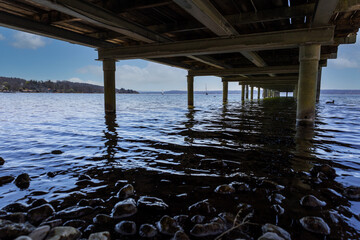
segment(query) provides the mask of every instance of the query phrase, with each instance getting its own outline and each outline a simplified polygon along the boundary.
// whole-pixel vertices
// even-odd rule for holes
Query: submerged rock
[[[174,219],[166,215],[162,217],[159,222],[156,223],[159,232],[164,233],[162,234],[173,236],[177,231],[181,231],[182,229]]]
[[[235,192],[235,188],[233,186],[226,184],[224,184],[219,186],[214,190],[216,193],[223,194],[231,194]]]
[[[224,225],[216,222],[211,222],[213,223],[201,224],[197,224],[191,229],[190,234],[196,237],[203,237],[216,235],[220,234],[226,230],[224,227]]]
[[[50,230],[50,231],[46,239],[47,240],[76,240],[81,237],[81,232],[77,229],[73,227],[70,227],[63,226],[59,227],[56,227]]]
[[[140,208],[144,208],[156,210],[166,210],[168,207],[168,205],[161,199],[155,197],[141,196],[137,203],[137,206]]]
[[[156,236],[157,234],[157,230],[155,226],[151,224],[142,224],[139,229],[139,235],[142,237],[147,238],[151,238]]]
[[[34,226],[26,222],[27,223],[14,223],[8,220],[6,220],[0,219],[0,239],[4,240],[9,239],[14,239],[18,237],[23,235],[27,235],[32,232],[35,228]]]
[[[26,212],[28,208],[28,206],[24,204],[20,203],[12,203],[8,205],[3,208],[3,210],[4,210],[8,212]]]
[[[105,231],[103,232],[94,233],[90,234],[90,235],[88,239],[89,240],[108,240],[112,239],[110,237],[110,233],[107,231]]]
[[[137,209],[135,200],[131,198],[124,200],[117,203],[112,210],[111,214],[111,218],[112,217],[116,219],[127,217],[131,216],[137,213]]]
[[[4,165],[5,161],[1,156],[0,159],[0,165]]]
[[[291,240],[291,236],[290,235],[287,231],[280,227],[272,224],[271,224],[268,223],[263,226],[262,225],[262,229],[263,233],[266,233],[271,232],[276,234],[282,238],[286,240]]]
[[[344,194],[345,196],[352,200],[354,200],[359,201],[360,199],[360,187],[351,186],[346,188],[345,187]]]
[[[171,240],[190,240],[190,238],[182,231],[177,231],[174,236]]]
[[[29,222],[36,225],[40,223],[49,217],[52,216],[55,211],[53,207],[49,204],[46,204],[30,209],[27,214],[28,216]]]
[[[41,240],[45,239],[45,238],[49,232],[50,230],[50,226],[48,225],[43,225],[45,226],[41,226],[37,228],[29,234],[29,237],[34,240]]]
[[[80,176],[79,174],[78,180],[91,180],[91,177],[89,175],[85,174],[81,174]]]
[[[51,151],[51,155],[52,154],[58,155],[63,153],[63,151],[59,150],[55,150]]]
[[[115,225],[115,231],[123,235],[134,235],[136,232],[136,226],[135,222],[131,221],[121,221],[121,222]]]
[[[216,209],[209,203],[207,199],[202,201],[201,201],[194,204],[189,207],[189,209],[190,213],[195,214],[201,214],[205,215],[210,214],[216,212]]]
[[[0,177],[0,186],[5,185],[3,184],[11,183],[15,178],[11,176],[2,176],[4,177]]]
[[[15,180],[15,182],[16,186],[20,188],[21,189],[25,189],[29,187],[30,183],[30,178],[28,174],[26,173],[22,173],[24,174],[20,174]]]
[[[322,218],[318,217],[307,216],[300,219],[300,223],[304,229],[311,232],[325,235],[329,235],[330,233],[330,228]]]
[[[60,211],[55,215],[58,217],[64,219],[74,219],[82,217],[90,214],[93,213],[94,209],[91,207],[87,206],[83,207],[79,206],[73,206]]]
[[[128,184],[126,185],[120,189],[117,195],[120,198],[126,199],[127,198],[134,195],[135,193],[134,187],[130,184]]]
[[[311,207],[322,207],[326,206],[326,202],[320,200],[314,196],[312,195],[307,195],[303,197],[302,197],[300,201],[300,203],[302,206]]]

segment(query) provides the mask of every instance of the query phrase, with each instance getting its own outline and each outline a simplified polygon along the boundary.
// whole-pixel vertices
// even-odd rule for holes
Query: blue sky
[[[0,76],[15,77],[38,80],[66,80],[91,83],[99,85],[102,85],[102,66],[101,62],[95,60],[97,57],[97,53],[94,49],[26,33],[6,28],[0,27]],[[130,60],[117,62],[116,82],[116,86],[133,89],[141,91],[178,90],[186,90],[186,78],[187,72],[184,70],[141,60]],[[323,68],[322,89],[360,89],[360,37],[356,44],[350,45],[343,45],[339,47],[338,58],[335,60],[328,60],[328,67]],[[206,85],[208,90],[218,90],[222,89],[222,84],[220,78],[212,77],[197,77],[195,80],[195,90],[204,90]],[[230,83],[229,89],[236,90],[240,89],[239,85],[235,83]]]

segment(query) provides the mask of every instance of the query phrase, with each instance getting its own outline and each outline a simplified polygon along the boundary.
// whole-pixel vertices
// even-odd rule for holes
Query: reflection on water
[[[155,223],[165,214],[172,216],[189,213],[187,209],[192,204],[207,199],[217,209],[216,213],[205,214],[205,223],[222,212],[237,213],[239,204],[249,204],[255,213],[250,221],[256,224],[235,231],[227,239],[243,238],[247,239],[256,238],[261,235],[260,227],[266,223],[277,224],[291,233],[293,239],[323,239],[325,237],[303,230],[299,221],[303,216],[321,216],[331,228],[331,235],[326,239],[358,239],[360,235],[360,203],[342,196],[347,186],[360,186],[360,124],[357,117],[360,107],[360,96],[324,96],[318,107],[315,127],[295,127],[296,103],[290,98],[249,101],[241,103],[239,95],[230,95],[228,105],[221,105],[221,95],[195,95],[196,108],[188,110],[186,106],[186,95],[118,95],[117,115],[103,116],[102,94],[0,94],[0,156],[6,160],[5,165],[1,166],[0,176],[16,176],[24,172],[28,172],[32,180],[29,188],[21,191],[12,183],[0,185],[0,208],[14,201],[29,203],[35,199],[45,198],[60,210],[66,207],[62,199],[77,191],[86,194],[85,198],[101,198],[106,201],[104,213],[110,213],[116,199],[112,199],[121,186],[131,182],[136,191],[135,199],[145,195],[161,198],[170,206],[165,212],[143,212],[131,218],[137,223]],[[245,187],[229,195],[218,194],[214,191],[219,185],[228,184],[234,181],[241,182]],[[301,206],[299,202],[302,197],[310,194],[326,202],[326,207],[312,208]],[[337,176],[333,179],[317,169],[325,164],[336,170]],[[80,174],[88,174],[92,180],[85,183],[77,179]],[[341,220],[335,223],[328,212],[336,212]],[[191,222],[187,222],[184,229],[188,233],[192,227]],[[335,99],[335,105],[326,105],[325,100]],[[59,155],[52,154],[52,150],[60,150],[64,153]],[[284,214],[275,210],[283,207]],[[97,230],[103,230],[104,226],[97,226]]]

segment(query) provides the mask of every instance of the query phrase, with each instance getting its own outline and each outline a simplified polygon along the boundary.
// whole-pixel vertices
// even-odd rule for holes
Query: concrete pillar
[[[246,85],[246,99],[249,99],[249,85]]]
[[[294,89],[293,93],[293,97],[296,101],[297,99],[298,90],[298,86],[296,83]]]
[[[224,81],[223,79],[223,102],[225,105],[228,101],[228,81]]]
[[[252,86],[251,85],[250,98],[252,101],[253,99],[254,87]]]
[[[104,98],[105,112],[108,113],[115,113],[116,111],[116,98],[115,79],[115,75],[116,67],[115,60],[113,59],[104,59],[103,62],[104,82]]]
[[[322,69],[320,66],[318,70],[317,81],[317,87],[316,100],[317,104],[319,102],[320,98],[321,82],[322,74]]]
[[[299,75],[298,88],[297,111],[297,122],[301,124],[304,123],[313,123],[315,116],[316,93],[317,85],[318,65],[319,67],[320,52],[321,46],[318,44],[310,44],[308,45],[300,46],[299,57],[300,64]]]
[[[194,108],[194,76],[188,75],[187,76],[187,85],[188,101],[188,108]]]
[[[267,89],[264,88],[263,91],[263,98],[267,98]]]
[[[288,97],[288,92],[286,92],[286,97]]]
[[[244,101],[245,99],[245,85],[242,85],[241,96],[241,100]]]
[[[259,86],[257,89],[258,93],[257,91],[257,98],[260,99],[260,95],[261,89]]]

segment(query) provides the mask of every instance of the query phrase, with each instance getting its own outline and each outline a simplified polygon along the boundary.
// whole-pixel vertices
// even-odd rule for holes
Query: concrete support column
[[[257,91],[257,99],[260,99],[260,95],[261,89],[259,86],[257,89],[258,93]]]
[[[228,82],[223,80],[223,102],[225,105],[228,101]]]
[[[263,91],[263,98],[267,98],[267,89],[264,88]]]
[[[242,85],[241,96],[241,100],[244,101],[245,99],[245,85]]]
[[[250,98],[252,101],[253,99],[254,87],[252,86],[251,85]]]
[[[187,78],[187,85],[188,101],[188,108],[194,108],[194,76],[188,75]]]
[[[317,89],[316,98],[316,102],[318,103],[320,99],[320,95],[321,83],[322,73],[322,69],[323,68],[319,67],[317,77]]]
[[[115,76],[116,66],[115,62],[117,62],[113,59],[104,59],[103,62],[104,82],[104,96],[105,112],[108,113],[115,113],[116,111],[116,97],[115,80]]]
[[[300,65],[299,74],[298,89],[297,112],[297,123],[313,123],[315,116],[316,92],[317,87],[318,65],[319,67],[320,51],[321,47],[320,44],[313,44],[309,45],[300,46],[299,57]]]
[[[298,89],[298,85],[296,83],[293,93],[293,97],[296,101],[297,99]]]
[[[246,99],[249,99],[249,85],[246,85]]]

